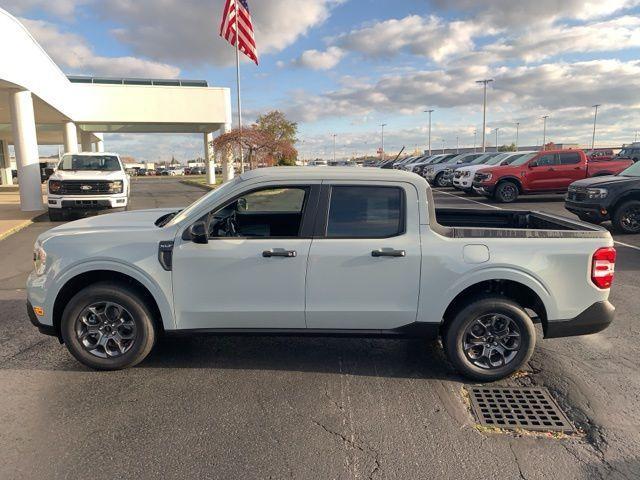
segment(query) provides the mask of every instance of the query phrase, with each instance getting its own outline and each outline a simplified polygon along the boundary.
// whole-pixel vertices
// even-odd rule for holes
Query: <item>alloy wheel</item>
[[[640,206],[633,205],[625,209],[620,219],[620,222],[626,232],[640,232]]]
[[[473,320],[465,330],[462,340],[464,353],[467,359],[474,365],[483,369],[490,370],[503,367],[512,362],[517,355],[522,345],[520,328],[513,319],[505,315],[492,313],[483,315]]]
[[[132,348],[135,342],[137,330],[135,322],[128,310],[118,303],[105,301],[91,304],[82,311],[75,322],[75,336],[86,351],[99,358],[114,358],[122,356]]]

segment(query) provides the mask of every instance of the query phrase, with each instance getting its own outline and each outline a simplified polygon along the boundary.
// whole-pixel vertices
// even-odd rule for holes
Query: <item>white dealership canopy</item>
[[[204,137],[204,158],[211,160],[212,156],[208,146],[214,131],[228,128],[231,121],[230,90],[226,88],[209,87],[206,81],[81,77],[65,75],[17,19],[0,8],[0,145],[0,171],[3,184],[11,183],[11,176],[8,145],[14,144],[20,185],[21,208],[26,211],[42,210],[38,145],[63,145],[65,152],[79,152],[78,143],[82,151],[104,151],[103,133],[202,133]]]

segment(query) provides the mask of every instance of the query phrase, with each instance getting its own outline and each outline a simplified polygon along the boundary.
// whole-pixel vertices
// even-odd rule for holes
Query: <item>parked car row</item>
[[[380,168],[393,168],[415,173],[423,177],[434,187],[452,187],[472,195],[481,195],[501,203],[513,203],[522,195],[568,193],[566,208],[583,220],[598,224],[610,219],[617,230],[627,233],[640,233],[640,166],[634,162],[640,157],[640,147],[631,146],[623,149],[616,156],[612,149],[598,149],[590,151],[567,149],[530,151],[423,155],[383,163]]]

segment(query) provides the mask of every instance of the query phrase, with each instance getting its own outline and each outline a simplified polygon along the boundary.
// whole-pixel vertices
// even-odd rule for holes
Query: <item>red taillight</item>
[[[602,248],[596,251],[593,257],[591,279],[596,286],[602,289],[606,289],[610,288],[613,282],[614,278],[616,255],[616,249],[611,247],[612,248]]]

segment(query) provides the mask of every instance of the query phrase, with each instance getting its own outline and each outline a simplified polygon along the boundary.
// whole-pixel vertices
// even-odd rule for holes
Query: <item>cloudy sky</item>
[[[604,146],[632,141],[640,124],[640,0],[394,0],[250,0],[261,61],[259,68],[248,62],[242,64],[245,117],[252,120],[257,113],[279,108],[300,123],[300,149],[305,157],[332,155],[332,134],[337,134],[338,156],[372,153],[380,146],[380,123],[386,123],[386,151],[427,147],[427,108],[434,109],[433,145],[462,146],[473,146],[475,130],[481,131],[482,90],[474,81],[483,78],[496,79],[489,91],[488,129],[500,128],[500,144],[515,140],[515,122],[520,122],[520,144],[536,145],[542,141],[542,115],[550,115],[547,132],[551,141],[587,144],[591,141],[594,104],[601,104],[597,143]],[[213,86],[235,86],[234,50],[216,35],[224,0],[0,0],[0,5],[21,19],[65,73],[78,74],[206,79]],[[107,149],[149,160],[175,156],[185,159],[200,155],[201,138],[187,135],[167,136],[106,135]],[[493,133],[487,141],[496,142]]]

